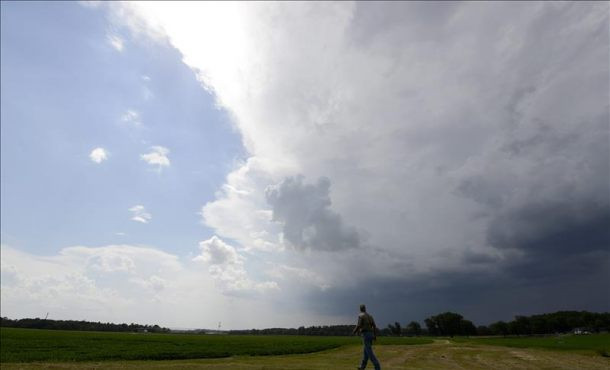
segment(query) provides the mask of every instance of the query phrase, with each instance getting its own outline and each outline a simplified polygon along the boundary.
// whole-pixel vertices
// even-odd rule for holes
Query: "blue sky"
[[[1,2],[1,314],[12,318],[35,317],[50,312],[50,318],[151,323],[173,327],[203,327],[252,328],[350,323],[364,302],[380,324],[419,321],[439,312],[454,311],[478,324],[556,310],[610,311],[605,295],[610,281],[610,174],[609,3],[599,2]]]
[[[132,43],[126,30],[116,29],[111,33],[123,40],[124,46],[120,52],[108,42],[109,27],[106,14],[74,3],[30,3],[2,2],[2,242],[42,254],[51,254],[68,245],[145,244],[182,254],[194,250],[199,240],[208,238],[213,233],[200,222],[199,207],[212,199],[229,171],[243,155],[240,139],[223,111],[215,107],[213,97],[197,82],[195,74],[181,62],[179,53],[174,48],[153,43]],[[139,158],[155,144],[169,148],[170,166],[158,171]],[[131,221],[129,208],[142,204],[153,217],[148,224]],[[109,158],[99,164],[89,160],[89,153],[96,147],[106,148]],[[129,109],[139,114],[140,126],[121,119]]]

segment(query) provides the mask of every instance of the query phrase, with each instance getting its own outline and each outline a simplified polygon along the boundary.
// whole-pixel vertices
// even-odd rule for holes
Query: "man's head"
[[[360,311],[362,312],[366,312],[366,306],[363,304],[361,304],[360,307]]]

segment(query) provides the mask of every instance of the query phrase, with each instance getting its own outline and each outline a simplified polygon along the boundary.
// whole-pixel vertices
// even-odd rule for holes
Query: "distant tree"
[[[394,329],[395,327],[395,333],[397,336],[401,336],[402,334],[402,328],[400,323],[399,322],[395,322]]]
[[[610,325],[608,317],[605,321],[603,318],[598,318],[593,321],[592,322],[592,329],[596,332],[598,332],[605,329],[606,331],[610,331]]]
[[[543,334],[547,333],[551,331],[549,326],[549,320],[546,320],[543,316],[537,315],[539,316],[532,316],[529,321],[529,324],[531,331],[532,334]]]
[[[479,325],[481,326],[477,326],[476,331],[477,335],[482,336],[488,336],[492,334],[490,328],[484,325]]]
[[[425,318],[424,322],[427,328],[428,335],[434,336],[439,335],[440,335],[440,330],[438,326],[436,321],[432,318],[434,317],[430,317],[426,319]]]
[[[422,330],[420,325],[419,323],[415,321],[411,321],[406,327],[406,331],[407,335],[417,336],[421,335]]]
[[[516,316],[514,320],[509,323],[509,330],[511,334],[516,335],[527,335],[531,334],[531,323],[529,318],[525,316]]]
[[[396,336],[400,335],[400,330],[399,332],[400,326],[400,324],[399,323],[395,323],[398,324],[398,327],[392,324],[388,324],[388,328],[390,332],[390,334]]]
[[[476,327],[474,325],[471,321],[463,319],[461,319],[459,323],[459,328],[457,332],[454,334],[459,335],[468,335],[466,336],[476,335],[477,333]]]
[[[431,331],[431,329],[435,330],[437,335],[447,335],[452,337],[455,335],[461,334],[462,325],[466,327],[462,322],[463,317],[456,313],[450,312],[446,312],[437,315],[429,317],[426,321],[429,331]]]
[[[490,330],[493,335],[500,335],[505,336],[509,334],[509,328],[507,323],[503,321],[499,321],[489,325]]]
[[[458,335],[477,335],[477,329],[471,321],[464,319],[462,315],[451,312],[446,312],[427,318],[425,321],[429,335],[453,336]]]

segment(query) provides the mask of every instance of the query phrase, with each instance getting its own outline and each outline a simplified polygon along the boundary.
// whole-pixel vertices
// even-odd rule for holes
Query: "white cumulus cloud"
[[[103,148],[99,147],[94,149],[90,152],[89,157],[92,161],[96,163],[100,163],[103,161],[108,159],[108,155],[107,151]]]
[[[188,328],[216,327],[218,321],[223,321],[223,329],[263,328],[278,325],[289,326],[294,321],[309,325],[322,322],[331,323],[337,321],[327,317],[315,318],[298,309],[288,313],[275,312],[272,304],[244,294],[228,296],[217,287],[218,283],[200,263],[182,259],[175,255],[149,246],[111,245],[97,247],[85,246],[66,247],[55,253],[40,255],[30,253],[2,244],[0,248],[0,308],[2,315],[14,319],[28,317],[39,317],[49,311],[49,319],[105,321],[118,323],[129,322]],[[263,285],[249,285],[253,292],[259,293]]]
[[[156,166],[160,171],[162,167],[170,167],[170,161],[168,155],[170,151],[166,147],[160,146],[153,146],[149,149],[152,150],[148,153],[140,155],[141,160],[143,160],[149,164],[155,166]]]
[[[250,279],[244,266],[245,258],[237,252],[235,248],[222,240],[216,236],[210,237],[210,239],[200,242],[199,246],[201,251],[200,255],[197,256],[192,260],[206,262],[209,266],[208,272],[215,280],[221,289],[229,293],[236,293],[253,291],[262,291],[279,289],[277,283],[273,281],[257,282]]]

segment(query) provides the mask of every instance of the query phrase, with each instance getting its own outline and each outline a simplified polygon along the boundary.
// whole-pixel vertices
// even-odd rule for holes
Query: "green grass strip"
[[[513,347],[518,348],[537,348],[553,350],[584,351],[593,352],[607,357],[610,356],[610,334],[603,334],[577,335],[565,335],[538,337],[534,336],[522,337],[492,337],[478,338],[474,337],[468,338],[453,338],[453,341],[459,343],[466,343]]]
[[[69,362],[92,361],[149,360],[163,360],[209,358],[218,358],[243,355],[256,356],[298,354],[322,351],[346,345],[357,345],[361,340],[357,337],[271,336],[207,335],[91,332],[26,329],[0,328],[0,362]],[[431,343],[431,339],[417,338],[380,338],[377,344],[422,344]]]

